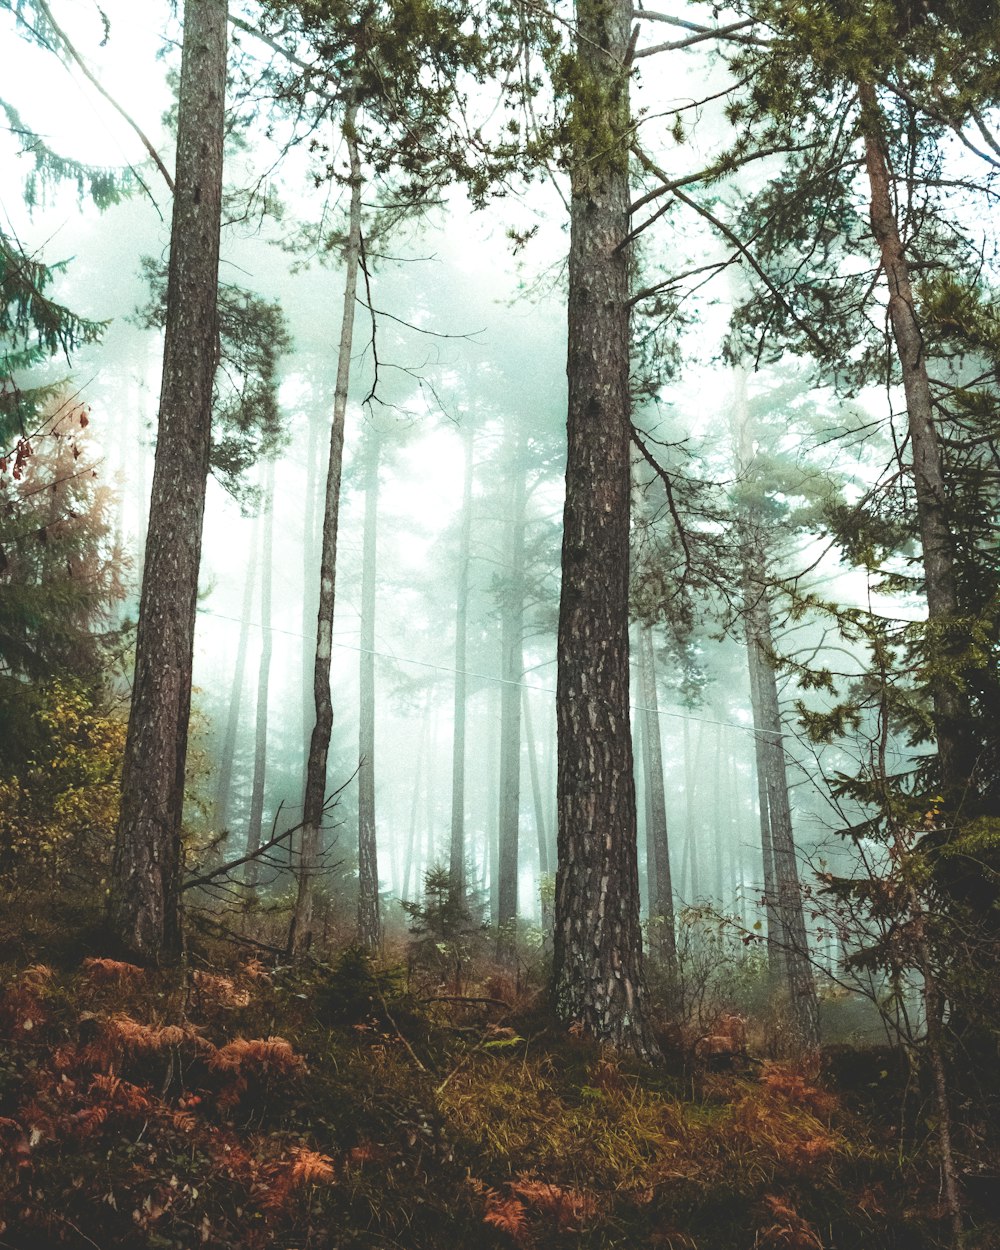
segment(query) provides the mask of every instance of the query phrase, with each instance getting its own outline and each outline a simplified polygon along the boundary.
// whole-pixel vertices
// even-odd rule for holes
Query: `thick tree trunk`
[[[378,951],[381,941],[375,795],[375,636],[378,500],[381,441],[372,432],[365,472],[365,503],[362,570],[359,694],[358,863],[358,942],[361,947],[370,952]]]
[[[183,49],[179,96],[177,157],[168,278],[166,326],[158,435],[144,567],[131,709],[122,778],[122,802],[110,882],[109,918],[121,944],[137,958],[169,961],[181,955],[181,830],[199,568],[211,431],[213,384],[218,355],[217,307],[227,43],[227,0],[185,0]]]
[[[328,759],[333,720],[333,710],[330,684],[337,548],[345,421],[350,373],[355,307],[361,248],[362,174],[355,133],[357,106],[351,103],[346,110],[342,128],[350,160],[350,220],[344,255],[345,269],[343,309],[325,494],[321,549],[320,584],[313,676],[315,719],[310,741],[299,852],[297,897],[289,937],[289,953],[300,959],[312,944],[316,877],[320,868],[321,830],[325,807]]]
[[[962,643],[955,635],[958,606],[953,550],[948,520],[947,496],[940,444],[936,429],[923,338],[917,314],[907,258],[893,203],[884,136],[885,124],[874,86],[864,80],[858,84],[870,191],[870,222],[889,288],[889,316],[901,372],[906,405],[930,633],[930,649],[946,655],[961,649]],[[965,786],[975,766],[962,734],[963,704],[956,682],[940,672],[931,681],[935,727],[943,786],[954,793]]]
[[[647,625],[639,625],[639,662],[642,741],[647,802],[647,820],[646,833],[649,849],[648,862],[653,872],[649,882],[649,913],[660,957],[671,972],[676,969],[676,941],[673,896],[666,811],[662,748],[655,669],[655,658],[651,628]]]
[[[455,677],[453,731],[451,827],[449,864],[449,889],[452,900],[461,900],[464,907],[466,900],[465,773],[466,739],[468,603],[469,599],[469,568],[471,553],[472,495],[474,468],[474,431],[470,422],[464,432],[464,472],[455,620]]]
[[[273,645],[271,621],[274,517],[274,461],[270,458],[266,463],[261,504],[263,528],[261,542],[260,612],[261,646],[258,669],[253,783],[245,853],[253,856],[261,845],[267,755],[269,687]],[[247,886],[254,889],[258,880],[258,865],[255,860],[249,860],[246,866],[244,879]]]
[[[498,956],[511,959],[514,951],[514,926],[518,913],[521,744],[521,684],[523,673],[524,555],[526,495],[523,456],[523,438],[508,418],[504,449],[505,471],[507,483],[502,569],[500,588],[501,642],[500,739],[498,835],[499,858],[498,905]]]
[[[628,135],[631,122],[626,58],[632,13],[631,0],[578,0],[572,164],[568,318],[568,437],[557,678],[559,845],[554,952],[553,1004],[561,1020],[619,1048],[650,1057],[657,1049],[645,1017],[636,845],[635,794],[629,712],[628,600],[630,475],[629,314],[628,255],[622,244],[629,222]]]

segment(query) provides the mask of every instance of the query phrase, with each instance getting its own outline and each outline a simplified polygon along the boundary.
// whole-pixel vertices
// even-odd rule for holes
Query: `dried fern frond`
[[[301,1056],[297,1055],[287,1040],[276,1036],[265,1039],[248,1039],[238,1038],[222,1047],[211,1057],[210,1066],[219,1070],[237,1071],[246,1068],[260,1072],[288,1075],[301,1071],[305,1065]]]
[[[291,1178],[293,1185],[331,1183],[335,1178],[334,1160],[328,1156],[301,1146],[293,1151],[295,1159],[291,1169]]]
[[[504,1198],[488,1190],[483,1220],[488,1224],[511,1237],[516,1245],[525,1245],[528,1233],[528,1224],[525,1205],[516,1198]]]
[[[105,958],[89,957],[84,959],[81,966],[88,979],[95,983],[138,984],[145,979],[145,970],[139,966],[126,962]]]

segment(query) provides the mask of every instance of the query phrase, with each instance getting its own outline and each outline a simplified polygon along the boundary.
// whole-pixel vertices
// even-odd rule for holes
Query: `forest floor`
[[[351,948],[302,972],[266,964],[257,958],[192,950],[185,968],[161,973],[94,955],[65,931],[49,951],[8,944],[17,958],[0,969],[0,1249],[181,1247],[310,1250],[341,1248],[653,1247],[672,1250],[879,1250],[948,1245],[929,1128],[906,1129],[902,1112],[907,1067],[897,1052],[841,1045],[800,1062],[755,1056],[755,1022],[750,1021],[748,1054],[663,1022],[659,1029],[665,1060],[650,1068],[627,1062],[555,1027],[540,991],[495,965],[466,968],[460,985],[399,964],[373,964]],[[973,1208],[969,1247],[1000,1246],[1000,1226]]]

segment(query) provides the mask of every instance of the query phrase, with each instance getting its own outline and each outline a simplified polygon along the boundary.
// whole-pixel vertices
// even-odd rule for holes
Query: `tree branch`
[[[54,17],[46,0],[35,0],[58,36],[66,50],[83,74],[105,100],[113,107],[138,137],[159,170],[172,194],[175,188],[173,179],[152,143],[132,117],[103,86],[89,68],[83,58]]]

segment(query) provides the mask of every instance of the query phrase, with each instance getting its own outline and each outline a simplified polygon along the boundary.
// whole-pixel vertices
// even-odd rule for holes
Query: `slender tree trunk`
[[[307,451],[306,492],[303,510],[303,590],[301,599],[302,617],[302,643],[301,650],[302,672],[301,693],[303,758],[304,766],[302,776],[304,786],[307,770],[312,730],[315,723],[315,701],[313,695],[315,647],[310,645],[318,612],[316,592],[319,584],[320,534],[318,471],[321,442],[321,423],[314,414],[310,414]]]
[[[269,686],[273,646],[271,622],[274,514],[274,482],[275,468],[273,459],[268,459],[265,468],[261,506],[263,526],[261,541],[260,615],[261,645],[258,672],[253,783],[246,846],[246,854],[255,854],[261,843],[267,756]],[[251,859],[246,866],[244,879],[248,887],[254,888],[258,880],[258,864]]]
[[[380,440],[373,434],[367,451],[362,571],[360,661],[359,685],[360,701],[359,731],[358,832],[358,942],[361,947],[370,952],[378,951],[381,941],[375,795],[375,634],[378,502],[380,455]]]
[[[533,807],[535,819],[538,853],[539,877],[546,877],[550,872],[547,830],[537,755],[537,746],[534,734],[529,691],[525,685],[522,690],[522,700],[525,738],[527,746]]]
[[[513,926],[518,914],[521,743],[521,683],[523,675],[524,555],[526,493],[523,458],[523,437],[508,418],[504,454],[508,488],[501,589],[500,790],[498,820],[499,870],[498,893],[498,956],[511,959],[514,949]]]
[[[258,554],[261,536],[261,520],[259,516],[254,527],[250,556],[246,570],[239,631],[227,720],[218,773],[215,801],[215,823],[219,830],[228,830],[232,812],[233,769],[239,732],[243,690],[245,679],[251,614],[257,578]]]
[[[655,657],[651,628],[644,624],[639,626],[639,663],[643,753],[644,757],[647,799],[647,841],[653,851],[647,858],[654,874],[649,883],[650,919],[658,922],[651,926],[651,932],[655,933],[660,956],[670,972],[676,969],[676,944],[674,910],[665,796],[662,748],[655,669]]]
[[[685,717],[683,731],[684,766],[685,770],[685,813],[686,833],[684,861],[682,868],[682,880],[688,880],[692,905],[701,898],[700,862],[697,833],[697,815],[695,802],[697,767],[701,754],[704,725],[700,726],[696,744],[692,750],[689,719]]]
[[[409,831],[402,889],[402,898],[408,902],[419,896],[417,869],[417,834],[420,788],[428,737],[428,726],[427,705],[425,701],[420,718],[420,725],[413,776]]]
[[[350,160],[350,223],[345,248],[345,276],[343,310],[325,496],[321,551],[320,586],[313,678],[315,720],[310,741],[299,852],[297,897],[289,937],[289,952],[300,959],[312,943],[316,876],[320,866],[321,827],[325,808],[328,760],[333,721],[333,710],[330,684],[337,547],[345,422],[351,362],[355,306],[361,249],[362,173],[355,132],[357,105],[352,101],[346,110],[342,128]]]
[[[628,254],[622,245],[629,223],[628,135],[631,122],[627,54],[632,14],[631,0],[577,0],[576,80],[572,124],[577,144],[572,152],[568,319],[568,439],[558,645],[557,713],[559,741],[559,863],[556,896],[553,1000],[559,1018],[621,1049],[652,1057],[657,1049],[645,1016],[636,844],[635,792],[629,714],[628,597],[630,476],[629,313]]]
[[[870,222],[889,288],[889,316],[901,372],[906,403],[916,502],[921,541],[931,647],[948,655],[962,649],[963,642],[954,635],[958,606],[953,549],[949,527],[947,497],[940,444],[936,431],[923,337],[917,315],[908,262],[893,203],[885,142],[885,123],[873,84],[863,81],[858,84],[865,138],[866,162],[870,191]],[[931,681],[937,742],[943,786],[956,791],[966,784],[975,766],[962,732],[962,700],[955,681],[939,672]]]
[[[469,569],[471,554],[472,494],[474,469],[474,431],[470,422],[464,432],[464,472],[455,623],[455,672],[452,771],[452,797],[449,875],[449,889],[452,900],[461,900],[463,908],[466,900],[465,773],[466,740],[468,602],[469,598]]]
[[[816,1046],[819,1038],[818,1006],[805,925],[789,802],[782,728],[774,664],[769,601],[765,588],[758,584],[753,587],[753,597],[744,609],[754,727],[763,748],[761,752],[773,859],[776,905],[783,948],[783,967],[788,991],[800,1036],[807,1046]]]
[[[177,157],[168,276],[166,329],[157,445],[141,597],[131,711],[122,773],[122,801],[110,882],[109,918],[122,945],[136,957],[168,962],[181,955],[181,831],[198,581],[211,430],[213,383],[218,357],[217,305],[227,45],[227,5],[225,0],[185,0],[183,49],[179,95]]]

